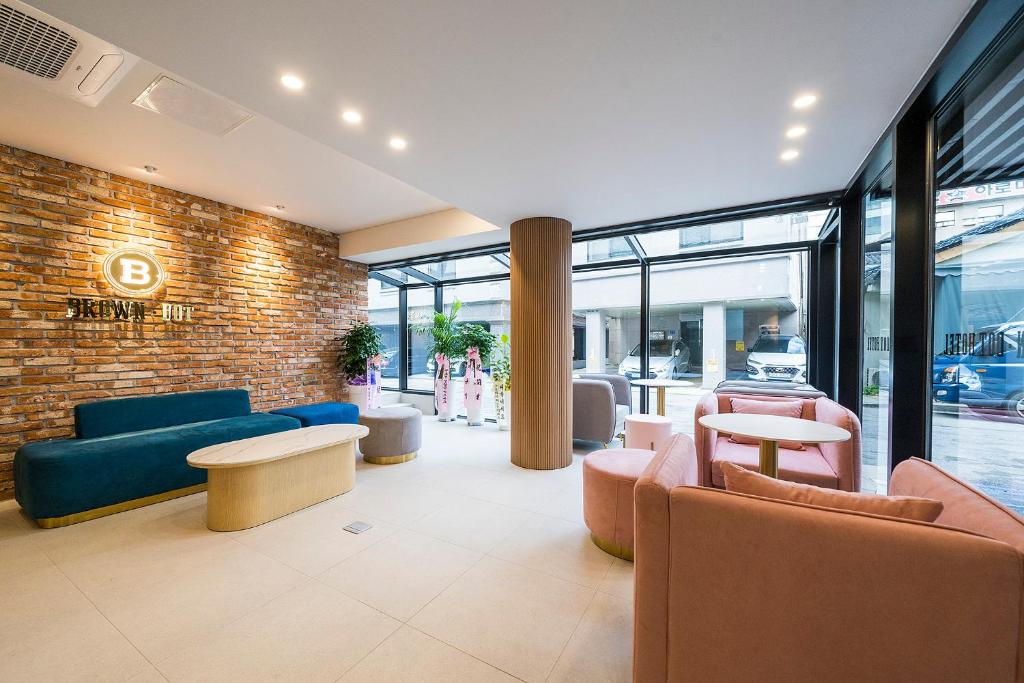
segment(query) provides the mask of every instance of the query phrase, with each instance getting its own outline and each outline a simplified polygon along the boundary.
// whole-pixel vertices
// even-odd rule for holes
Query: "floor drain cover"
[[[355,534],[359,534],[372,528],[372,525],[361,521],[356,521],[344,527],[344,530]]]

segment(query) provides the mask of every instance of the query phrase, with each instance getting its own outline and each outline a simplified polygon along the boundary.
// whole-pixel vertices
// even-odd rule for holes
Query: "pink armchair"
[[[635,580],[634,683],[717,681],[811,682],[824,681],[1023,681],[1024,523],[1012,513],[928,463],[917,460],[902,463],[892,474],[891,492],[942,499],[946,509],[933,524],[781,501],[695,486],[698,466],[693,442],[679,434],[649,464],[635,486]]]
[[[725,488],[720,465],[725,460],[755,470],[758,466],[758,447],[754,445],[733,443],[728,436],[706,428],[698,423],[702,415],[731,412],[730,398],[738,398],[770,402],[799,400],[802,404],[801,418],[837,425],[851,432],[852,438],[845,442],[815,445],[805,443],[804,450],[779,449],[779,477],[789,481],[848,491],[859,491],[861,474],[861,428],[857,416],[828,398],[815,399],[730,393],[710,393],[700,401],[695,412],[695,439],[698,461],[698,481],[701,486]]]

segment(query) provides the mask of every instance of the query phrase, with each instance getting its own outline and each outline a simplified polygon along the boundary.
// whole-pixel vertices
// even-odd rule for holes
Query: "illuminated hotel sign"
[[[103,271],[106,279],[111,286],[126,294],[138,296],[152,293],[162,285],[166,276],[162,267],[156,259],[149,253],[133,248],[125,248],[113,252],[104,260]]]
[[[161,265],[151,253],[135,248],[124,248],[113,252],[104,260],[103,271],[106,280],[113,288],[129,296],[142,296],[153,293],[163,285],[166,279],[166,273]],[[85,297],[68,297],[67,302],[66,317],[72,319],[113,320],[140,323],[145,321],[147,316],[146,304],[141,301],[122,299],[96,299]],[[160,303],[160,320],[176,322],[192,322],[193,306],[173,303]]]

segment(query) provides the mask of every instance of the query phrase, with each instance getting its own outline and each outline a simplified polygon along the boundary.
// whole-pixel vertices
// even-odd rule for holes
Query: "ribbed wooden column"
[[[511,461],[517,466],[533,469],[554,469],[569,466],[572,461],[572,409],[571,224],[563,219],[540,217],[521,220],[511,224],[511,335],[512,357]]]

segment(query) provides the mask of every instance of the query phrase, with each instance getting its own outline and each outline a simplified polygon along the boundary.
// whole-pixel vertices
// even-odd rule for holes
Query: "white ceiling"
[[[0,70],[0,142],[268,214],[340,232],[444,209],[447,204],[392,177],[259,115],[222,139],[130,104],[133,100],[159,73],[168,73],[141,61],[96,109],[40,90],[28,81],[8,75],[7,70]],[[157,173],[144,172],[144,165],[156,166]]]
[[[35,6],[173,71],[283,125],[497,225],[532,215],[561,215],[583,228],[843,188],[970,6],[970,0],[729,0],[632,2],[616,0],[451,0],[447,2],[338,0],[255,3],[249,0],[31,0]],[[787,125],[808,125],[799,160],[789,164],[779,161]],[[805,114],[794,111],[789,102],[804,90],[819,94],[819,103]],[[307,88],[298,94],[285,91],[277,81],[286,70],[304,77]],[[361,129],[348,128],[339,121],[341,107],[357,107],[366,117]],[[409,138],[409,149],[399,154],[385,143],[396,132]],[[346,177],[331,178],[332,193],[354,196]],[[264,146],[260,127],[245,132],[244,145]],[[322,183],[307,194],[310,207],[324,202]],[[299,172],[303,162],[290,155],[288,170]],[[346,221],[311,220],[328,228]],[[347,200],[331,204],[337,212],[347,210]],[[199,167],[183,154],[174,162]],[[276,186],[267,178],[267,196]]]

